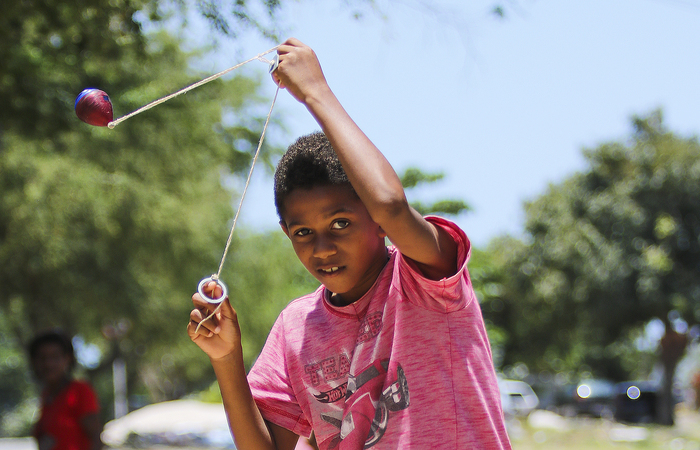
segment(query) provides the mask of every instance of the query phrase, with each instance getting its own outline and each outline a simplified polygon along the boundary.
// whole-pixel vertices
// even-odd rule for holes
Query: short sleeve
[[[470,242],[465,233],[456,224],[443,218],[435,216],[429,216],[425,219],[447,232],[457,245],[457,270],[454,275],[438,280],[430,280],[423,275],[414,262],[399,253],[397,257],[398,270],[395,270],[392,286],[401,290],[405,299],[425,309],[447,313],[464,309],[475,299],[467,267],[471,249]]]
[[[309,436],[311,432],[311,425],[304,415],[298,401],[290,380],[286,355],[284,316],[284,310],[273,326],[263,349],[248,375],[248,380],[253,397],[262,415],[266,420],[289,430],[299,435]]]

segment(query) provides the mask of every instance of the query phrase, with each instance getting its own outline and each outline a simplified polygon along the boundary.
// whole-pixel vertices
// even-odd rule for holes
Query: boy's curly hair
[[[32,363],[38,355],[41,348],[47,344],[56,344],[61,348],[64,354],[70,357],[70,370],[76,365],[76,359],[71,338],[63,331],[59,329],[51,329],[35,336],[28,345],[28,352]]]
[[[310,189],[317,186],[346,185],[352,187],[342,166],[337,156],[325,134],[319,131],[299,138],[290,146],[277,165],[274,177],[274,199],[278,216],[282,221],[283,203],[286,197],[295,189]]]

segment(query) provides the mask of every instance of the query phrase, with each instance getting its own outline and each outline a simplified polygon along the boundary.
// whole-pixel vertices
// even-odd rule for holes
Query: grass
[[[671,427],[652,425],[626,425],[603,419],[579,418],[572,419],[554,415],[545,411],[535,411],[527,418],[516,419],[509,421],[508,426],[514,450],[545,449],[568,449],[575,450],[602,449],[629,450],[636,449],[700,450],[700,412],[691,410],[686,407],[680,407],[676,413],[676,424]]]

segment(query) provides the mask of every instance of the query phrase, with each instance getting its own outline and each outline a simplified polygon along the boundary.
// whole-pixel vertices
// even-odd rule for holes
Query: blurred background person
[[[99,415],[99,404],[94,390],[88,382],[74,379],[72,373],[76,361],[71,338],[59,330],[52,330],[36,336],[29,345],[30,364],[41,389],[41,410],[40,417],[34,428],[33,434],[37,441],[39,450],[100,450],[103,445],[100,438],[102,424]]]

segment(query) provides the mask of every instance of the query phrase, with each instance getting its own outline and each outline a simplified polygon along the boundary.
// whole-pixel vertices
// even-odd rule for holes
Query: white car
[[[536,394],[532,389],[530,385],[523,381],[500,379],[498,381],[500,391],[503,410],[505,415],[518,416],[526,416],[539,405],[539,400]]]

